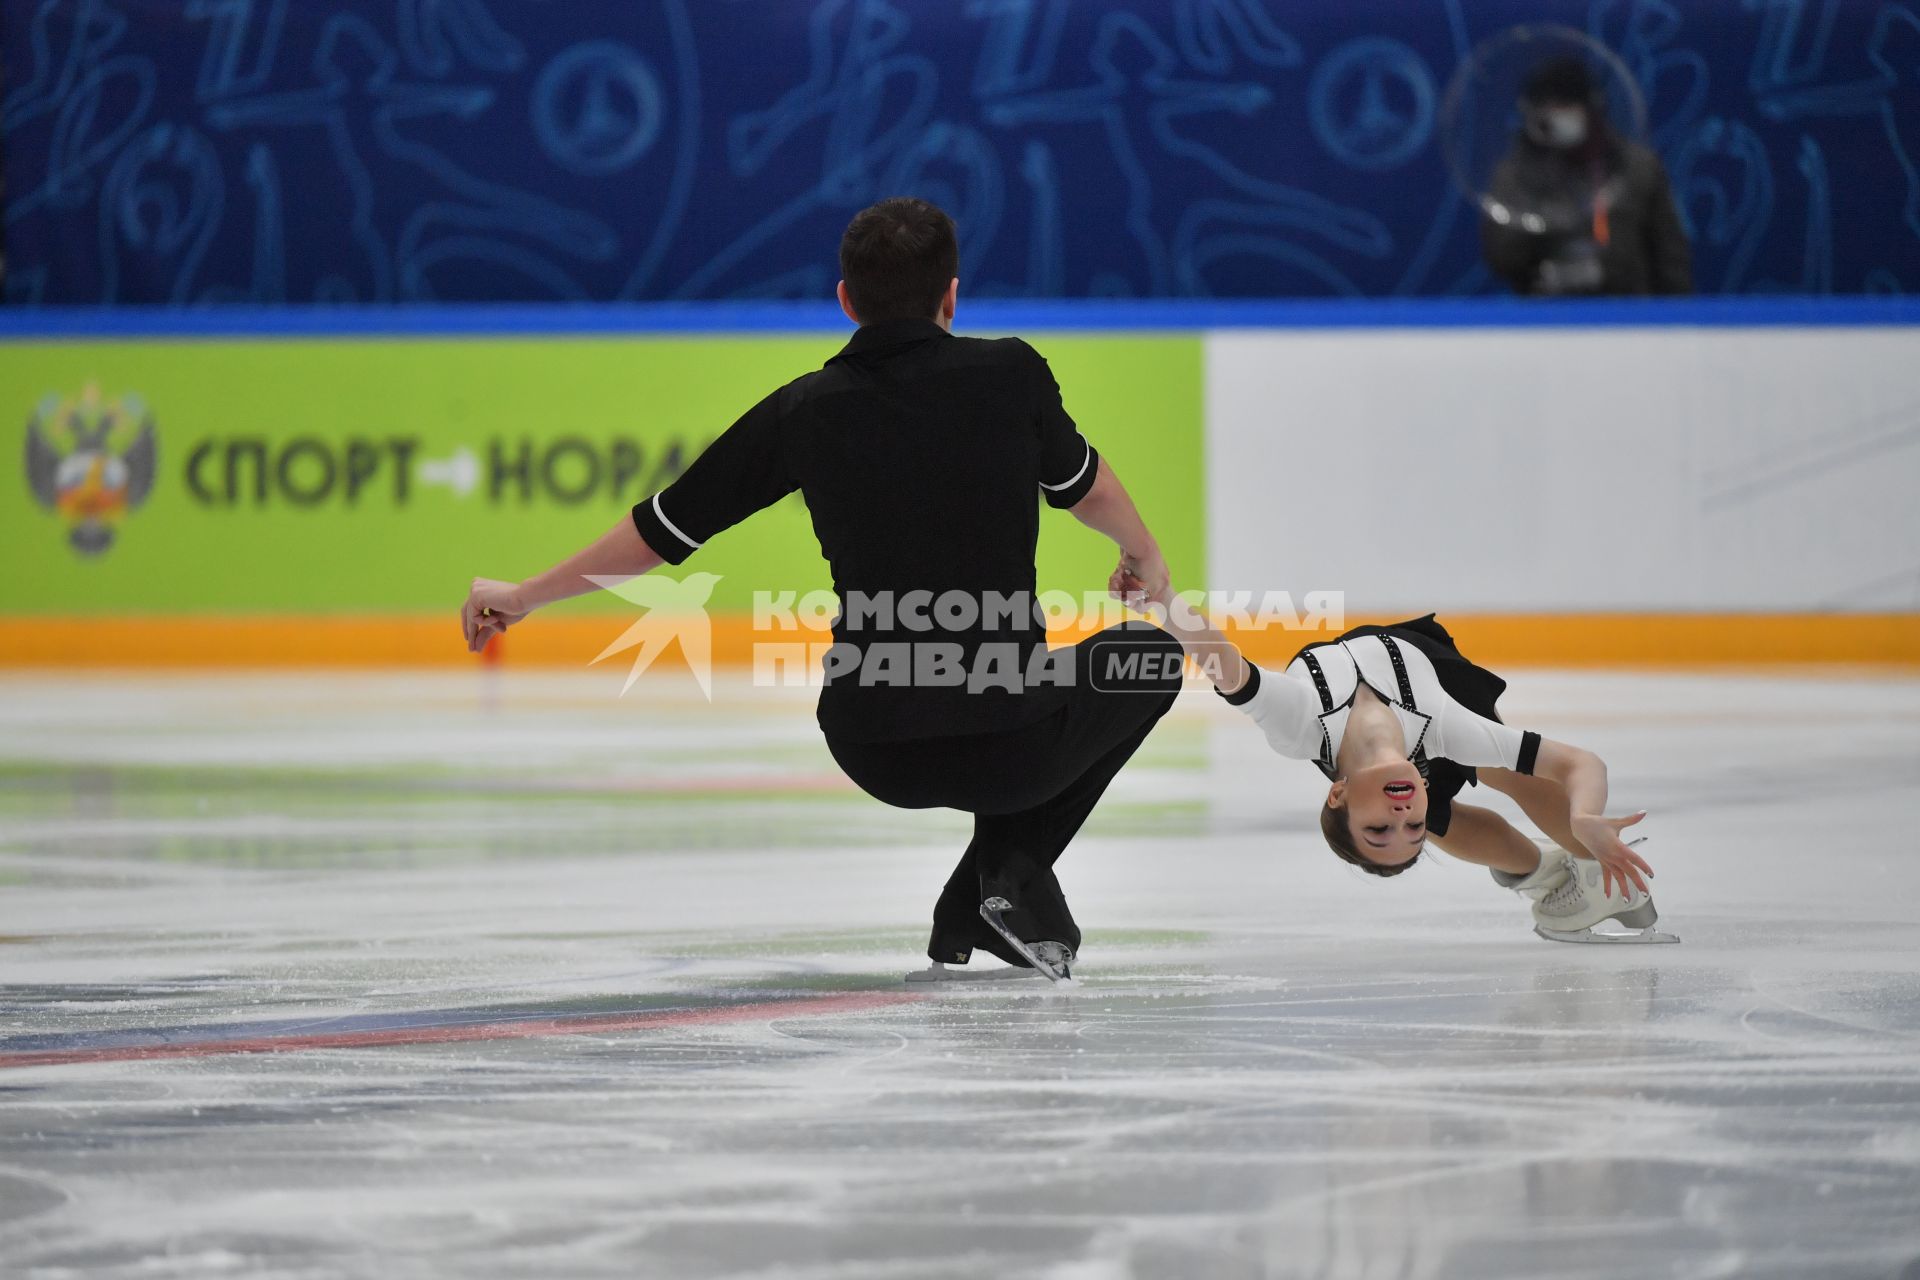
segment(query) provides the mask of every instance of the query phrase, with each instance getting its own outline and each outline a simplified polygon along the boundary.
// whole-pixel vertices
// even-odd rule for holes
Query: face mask
[[[1527,111],[1526,126],[1528,136],[1541,145],[1563,150],[1578,147],[1586,141],[1588,134],[1587,114],[1584,108],[1574,106],[1539,108]]]

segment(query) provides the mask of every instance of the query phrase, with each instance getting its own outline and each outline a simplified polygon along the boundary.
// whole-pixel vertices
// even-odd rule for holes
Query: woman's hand
[[[1624,818],[1612,818],[1596,815],[1573,815],[1570,824],[1573,834],[1601,865],[1604,890],[1611,895],[1613,882],[1617,879],[1623,894],[1627,892],[1630,884],[1649,893],[1643,874],[1650,877],[1653,873],[1649,864],[1622,841],[1620,834],[1624,829],[1641,822],[1647,814],[1642,811]]]
[[[1123,554],[1109,581],[1109,593],[1129,607],[1142,611],[1148,605],[1156,605],[1164,609],[1170,605],[1172,598],[1169,570],[1157,546],[1140,555]]]
[[[492,638],[523,619],[530,610],[521,601],[520,584],[475,577],[472,581],[470,593],[461,610],[463,632],[470,652],[480,653]]]

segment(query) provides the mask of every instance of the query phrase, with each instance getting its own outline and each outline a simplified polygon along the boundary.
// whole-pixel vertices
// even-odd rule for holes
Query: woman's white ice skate
[[[1564,884],[1572,872],[1572,855],[1552,843],[1542,843],[1539,864],[1533,872],[1523,875],[1491,869],[1491,874],[1496,883],[1536,903]]]
[[[1680,942],[1677,936],[1652,929],[1659,915],[1649,895],[1631,885],[1608,892],[1602,887],[1602,866],[1592,859],[1568,857],[1570,875],[1550,892],[1537,899],[1533,908],[1536,935],[1556,942],[1622,944],[1663,944]],[[1634,932],[1599,931],[1598,926],[1614,921]]]

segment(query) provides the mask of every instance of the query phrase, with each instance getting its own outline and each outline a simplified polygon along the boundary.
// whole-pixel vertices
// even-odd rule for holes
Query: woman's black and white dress
[[[1428,831],[1442,837],[1450,827],[1453,799],[1465,785],[1477,785],[1475,766],[1500,767],[1531,775],[1541,742],[1540,735],[1501,723],[1495,704],[1507,686],[1502,678],[1463,657],[1449,633],[1431,615],[1390,626],[1355,628],[1333,641],[1307,646],[1281,673],[1250,666],[1248,682],[1225,699],[1251,717],[1279,755],[1313,761],[1329,779],[1335,778],[1338,755],[1357,691],[1363,683],[1381,697],[1400,722],[1406,753],[1429,784]]]

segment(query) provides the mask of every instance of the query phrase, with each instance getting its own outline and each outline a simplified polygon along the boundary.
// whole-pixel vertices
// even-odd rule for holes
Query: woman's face
[[[1401,760],[1352,771],[1347,777],[1333,784],[1328,799],[1329,806],[1343,810],[1354,843],[1364,857],[1383,865],[1401,865],[1420,855],[1425,842],[1428,801],[1427,783],[1410,761]]]

